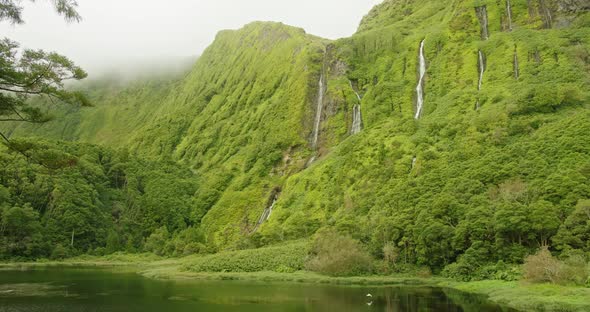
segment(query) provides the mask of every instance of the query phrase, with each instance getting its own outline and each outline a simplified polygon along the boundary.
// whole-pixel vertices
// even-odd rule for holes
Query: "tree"
[[[0,21],[8,20],[13,24],[23,24],[22,13],[23,8],[20,4],[20,1],[8,0],[0,0]],[[76,12],[77,3],[73,0],[51,0],[58,14],[63,15],[66,21],[80,21],[81,19],[80,15]]]
[[[0,209],[0,255],[5,254],[16,256],[27,257],[39,253],[42,248],[43,243],[43,239],[40,234],[41,226],[39,222],[39,214],[28,205],[23,206],[25,207],[16,206],[4,209]]]
[[[66,57],[53,52],[46,52],[42,50],[25,49],[21,51],[17,42],[5,38],[0,41],[0,121],[9,121],[43,123],[50,119],[40,105],[34,105],[27,101],[32,96],[45,96],[52,102],[56,101],[85,106],[90,106],[84,95],[78,92],[68,91],[64,88],[64,81],[72,79],[79,80],[86,78],[88,74]],[[20,1],[10,0],[0,0],[0,22],[7,21],[13,24],[24,24],[22,17],[22,7]],[[68,21],[79,21],[80,17],[76,10],[77,4],[74,0],[51,0],[58,14],[62,15]],[[8,138],[0,131],[0,136],[9,143]]]
[[[580,200],[576,206],[575,210],[568,216],[561,226],[557,235],[555,236],[554,240],[557,249],[565,252],[577,249],[589,252],[590,250],[590,200]]]
[[[331,229],[326,229],[317,233],[312,247],[311,256],[306,265],[308,269],[325,274],[335,276],[342,276],[362,274],[370,272],[372,261],[370,254],[364,248],[360,242],[347,235],[343,235]]]

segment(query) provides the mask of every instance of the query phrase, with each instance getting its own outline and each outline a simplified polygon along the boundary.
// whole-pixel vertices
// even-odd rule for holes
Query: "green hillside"
[[[145,79],[126,85],[99,81],[83,85],[95,107],[87,108],[65,107],[57,112],[55,120],[42,125],[7,125],[13,138],[34,137],[99,144],[100,148],[128,154],[135,161],[176,166],[190,182],[189,197],[179,206],[165,201],[157,206],[186,221],[176,223],[156,218],[144,232],[134,236],[133,250],[147,249],[170,255],[258,247],[306,238],[331,229],[357,238],[376,260],[396,255],[395,263],[426,266],[451,275],[469,275],[491,263],[518,263],[542,246],[549,246],[556,255],[590,254],[590,221],[584,217],[590,195],[590,7],[582,1],[550,0],[473,1],[387,0],[367,14],[352,37],[331,41],[308,35],[303,30],[277,23],[254,22],[237,31],[221,31],[186,76]],[[417,114],[421,42],[425,64],[423,110]],[[124,227],[109,226],[120,236],[120,246],[128,245]],[[123,199],[114,201],[124,213],[136,206]],[[9,188],[7,197],[24,203],[28,200]],[[135,192],[134,185],[126,183],[121,192]],[[116,209],[104,201],[103,210]],[[185,247],[190,240],[199,246]]]

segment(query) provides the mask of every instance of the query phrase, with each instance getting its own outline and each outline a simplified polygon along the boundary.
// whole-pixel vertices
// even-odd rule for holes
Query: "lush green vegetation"
[[[194,231],[192,226],[198,226],[200,216],[193,208],[193,197],[198,184],[192,172],[173,162],[149,161],[132,157],[127,153],[85,144],[71,143],[51,143],[39,140],[15,140],[11,143],[18,151],[2,149],[0,155],[0,258],[7,259],[63,258],[84,253],[101,255],[122,250],[133,252],[144,250],[152,233],[163,226],[174,233],[182,233],[173,242],[175,246],[182,245],[181,239],[186,237],[185,245],[199,243],[194,237],[182,234]]]
[[[490,300],[505,305],[524,311],[565,311],[580,312],[587,311],[590,307],[590,289],[547,284],[528,284],[516,282],[494,281],[479,281],[466,283],[448,282],[443,282],[439,284],[442,286],[449,286],[467,292],[487,295]]]
[[[190,257],[180,267],[191,272],[295,271],[305,267],[330,275],[409,273],[427,275],[432,272],[463,281],[494,279],[513,282],[525,276],[532,281],[587,285],[590,253],[590,132],[590,14],[585,10],[572,10],[559,1],[512,0],[512,30],[507,28],[505,1],[407,1],[389,0],[371,10],[354,36],[332,42],[308,35],[302,30],[275,23],[253,23],[238,31],[222,31],[185,77],[148,78],[128,85],[114,82],[93,82],[82,86],[96,107],[86,108],[67,107],[56,113],[56,121],[41,125],[3,124],[13,137],[34,136],[104,145],[38,141],[16,141],[25,153],[2,151],[0,181],[2,258],[61,257],[83,253],[107,254],[120,250],[131,252],[150,251],[161,256],[220,253]],[[414,120],[419,44],[424,39],[427,64],[424,115]],[[323,72],[327,85],[317,151],[309,144],[315,115],[318,80]],[[351,137],[352,108],[358,101],[355,90],[362,96],[363,132]],[[487,7],[490,37],[483,41],[475,7]],[[485,57],[482,87],[479,91],[479,50]],[[277,197],[270,219],[260,224],[260,216]],[[541,258],[526,258],[549,246]],[[552,12],[553,24],[548,26],[546,11]],[[314,237],[308,250],[303,242]],[[34,105],[45,107],[38,98]]]
[[[309,251],[308,243],[304,241],[300,242],[292,242],[276,246],[262,247],[264,248],[235,251],[227,251],[205,256],[199,256],[192,258],[188,258],[183,261],[185,270],[197,272],[251,272],[270,271],[287,273],[302,270]]]

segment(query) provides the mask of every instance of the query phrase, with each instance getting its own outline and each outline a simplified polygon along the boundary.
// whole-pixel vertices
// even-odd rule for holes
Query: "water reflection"
[[[28,312],[45,311],[53,312],[62,311],[103,311],[107,312],[124,311],[163,311],[167,312],[184,311],[202,311],[206,312],[229,311],[327,311],[350,312],[363,311],[414,312],[431,311],[444,312],[475,311],[482,312],[513,311],[490,303],[482,298],[455,291],[437,288],[407,286],[385,287],[349,287],[311,284],[292,284],[253,282],[219,281],[160,281],[147,279],[133,273],[94,269],[68,268],[52,268],[43,270],[23,271],[0,271],[0,312],[24,311]]]

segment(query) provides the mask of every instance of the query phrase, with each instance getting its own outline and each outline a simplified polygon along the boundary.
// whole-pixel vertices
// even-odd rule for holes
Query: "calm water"
[[[213,312],[220,311],[335,311],[339,312],[356,311],[401,311],[405,312],[420,311],[476,311],[480,312],[507,311],[478,297],[441,289],[418,287],[347,287],[320,285],[225,281],[161,281],[144,278],[134,273],[85,268],[51,268],[20,271],[0,270],[0,311],[41,311],[45,312],[64,311],[162,311],[166,312],[185,311]],[[368,292],[372,294],[372,298],[367,297]]]

